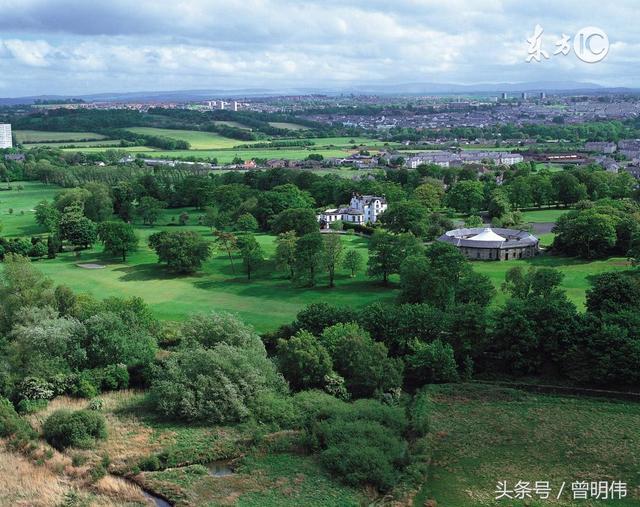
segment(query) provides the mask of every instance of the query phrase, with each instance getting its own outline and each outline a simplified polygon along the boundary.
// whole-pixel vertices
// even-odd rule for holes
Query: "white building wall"
[[[9,124],[0,124],[0,149],[12,148],[12,144],[11,125]]]

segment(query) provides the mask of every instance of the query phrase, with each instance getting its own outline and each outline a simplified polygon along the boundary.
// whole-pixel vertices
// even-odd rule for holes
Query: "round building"
[[[438,241],[446,242],[455,246],[468,258],[472,260],[507,260],[533,257],[539,253],[539,239],[528,232],[521,230],[497,228],[481,228],[463,228],[451,230],[439,237]]]

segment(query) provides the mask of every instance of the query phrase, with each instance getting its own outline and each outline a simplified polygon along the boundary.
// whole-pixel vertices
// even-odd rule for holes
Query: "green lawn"
[[[36,224],[33,209],[39,201],[52,198],[60,188],[37,182],[16,182],[11,184],[11,190],[7,190],[7,183],[0,183],[0,224],[2,224],[1,234],[6,237],[12,237],[38,234],[46,231]]]
[[[146,240],[151,233],[164,228],[173,230],[177,227],[140,227],[141,249],[130,256],[125,265],[116,259],[102,253],[99,246],[81,253],[80,259],[72,253],[62,253],[54,260],[40,260],[36,266],[57,283],[67,284],[75,290],[89,293],[101,298],[111,296],[140,296],[146,301],[157,316],[163,319],[180,320],[193,313],[220,310],[233,312],[260,331],[272,330],[279,325],[290,322],[303,307],[310,303],[325,301],[340,305],[359,307],[381,299],[392,301],[397,293],[371,281],[362,273],[351,279],[346,271],[339,269],[335,288],[328,289],[326,275],[320,276],[316,288],[297,288],[276,269],[273,261],[269,260],[250,282],[241,271],[241,259],[234,255],[235,275],[225,252],[217,252],[205,263],[201,272],[190,276],[180,276],[169,273],[166,268],[158,264],[156,256],[146,245]],[[344,236],[344,248],[354,248],[366,255],[367,240],[354,236]],[[269,259],[274,256],[274,236],[262,234],[257,236]],[[78,267],[78,263],[97,263],[107,265],[104,269],[91,270]],[[206,227],[186,227],[201,232],[205,237],[213,239]],[[169,210],[162,223],[168,223],[168,213],[178,216],[182,210]]]
[[[72,141],[95,140],[99,140],[106,139],[106,136],[91,132],[68,132],[46,131],[24,130],[15,130],[13,132],[18,142],[23,143],[40,143],[46,141]]]
[[[519,391],[479,385],[443,385],[430,387],[430,434],[428,441],[432,456],[429,478],[414,503],[415,507],[426,505],[429,498],[446,507],[489,506],[519,506],[540,507],[550,505],[579,505],[587,507],[598,505],[640,506],[640,470],[637,459],[640,452],[640,404],[592,399],[529,394]],[[628,482],[629,495],[625,499],[613,501],[571,500],[571,483],[577,481],[613,481]],[[498,481],[506,481],[511,490],[518,481],[550,481],[554,500],[543,501],[534,497],[526,501],[507,500],[495,501],[495,492]],[[555,499],[562,483],[567,482],[559,501]]]
[[[523,220],[526,222],[556,222],[559,218],[571,210],[564,208],[541,208],[543,209],[530,210],[522,212],[523,216]]]
[[[607,271],[619,271],[629,269],[630,263],[624,258],[611,258],[602,260],[588,261],[572,258],[543,254],[531,259],[521,259],[504,262],[486,261],[477,261],[473,263],[474,269],[487,275],[498,289],[498,294],[496,300],[497,305],[505,301],[505,296],[499,289],[505,277],[506,272],[513,267],[521,265],[526,268],[530,266],[541,267],[549,267],[559,269],[564,275],[561,286],[567,293],[568,298],[580,309],[584,308],[586,290],[591,286],[591,280],[594,276]]]

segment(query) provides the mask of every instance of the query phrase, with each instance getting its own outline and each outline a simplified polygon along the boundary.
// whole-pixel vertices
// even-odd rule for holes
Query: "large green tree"
[[[247,279],[250,280],[252,275],[264,262],[264,252],[261,246],[253,235],[246,233],[238,236],[238,248],[243,262],[243,266],[247,275]]]
[[[320,232],[314,232],[304,235],[297,240],[295,255],[295,276],[298,281],[312,287],[315,286],[317,274],[322,266],[324,250],[324,241]]]
[[[343,252],[342,238],[340,234],[334,233],[324,234],[323,263],[327,271],[329,280],[329,287],[335,287],[335,270],[340,264],[342,258]]]
[[[307,389],[320,389],[324,387],[326,382],[326,377],[332,373],[332,361],[328,352],[311,333],[302,330],[287,340],[280,339],[277,346],[277,359],[279,368],[289,383],[292,389],[296,391]]]
[[[149,246],[156,251],[159,261],[166,263],[168,267],[174,271],[181,273],[193,273],[199,269],[204,261],[211,255],[211,245],[197,233],[193,231],[181,231],[171,232],[164,231],[152,234],[149,238]]]
[[[412,233],[416,236],[421,237],[425,235],[427,231],[427,217],[428,213],[426,208],[421,204],[415,201],[401,201],[403,202],[391,203],[386,211],[380,216],[379,220],[389,231],[397,233],[404,233],[408,232]]]
[[[59,232],[61,240],[66,240],[76,247],[88,248],[97,240],[96,224],[82,214],[81,208],[77,207],[66,208],[60,219],[59,226]]]
[[[368,274],[372,277],[381,277],[385,285],[388,284],[389,276],[395,273],[399,272],[400,266],[403,260],[410,255],[418,253],[422,250],[422,246],[417,238],[411,234],[405,234],[397,235],[384,231],[377,231],[372,235],[369,245]]]
[[[138,238],[132,225],[127,223],[116,221],[103,222],[98,225],[98,237],[103,244],[106,251],[122,257],[122,261],[126,263],[126,258],[127,254],[136,248],[138,244]]]

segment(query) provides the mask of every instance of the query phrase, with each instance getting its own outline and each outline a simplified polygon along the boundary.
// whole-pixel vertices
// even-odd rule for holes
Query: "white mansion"
[[[322,228],[328,228],[330,224],[340,220],[344,222],[363,225],[376,222],[379,215],[387,209],[387,203],[384,196],[362,195],[354,194],[352,197],[348,207],[347,206],[335,209],[328,209],[324,211],[318,216],[318,220]]]

